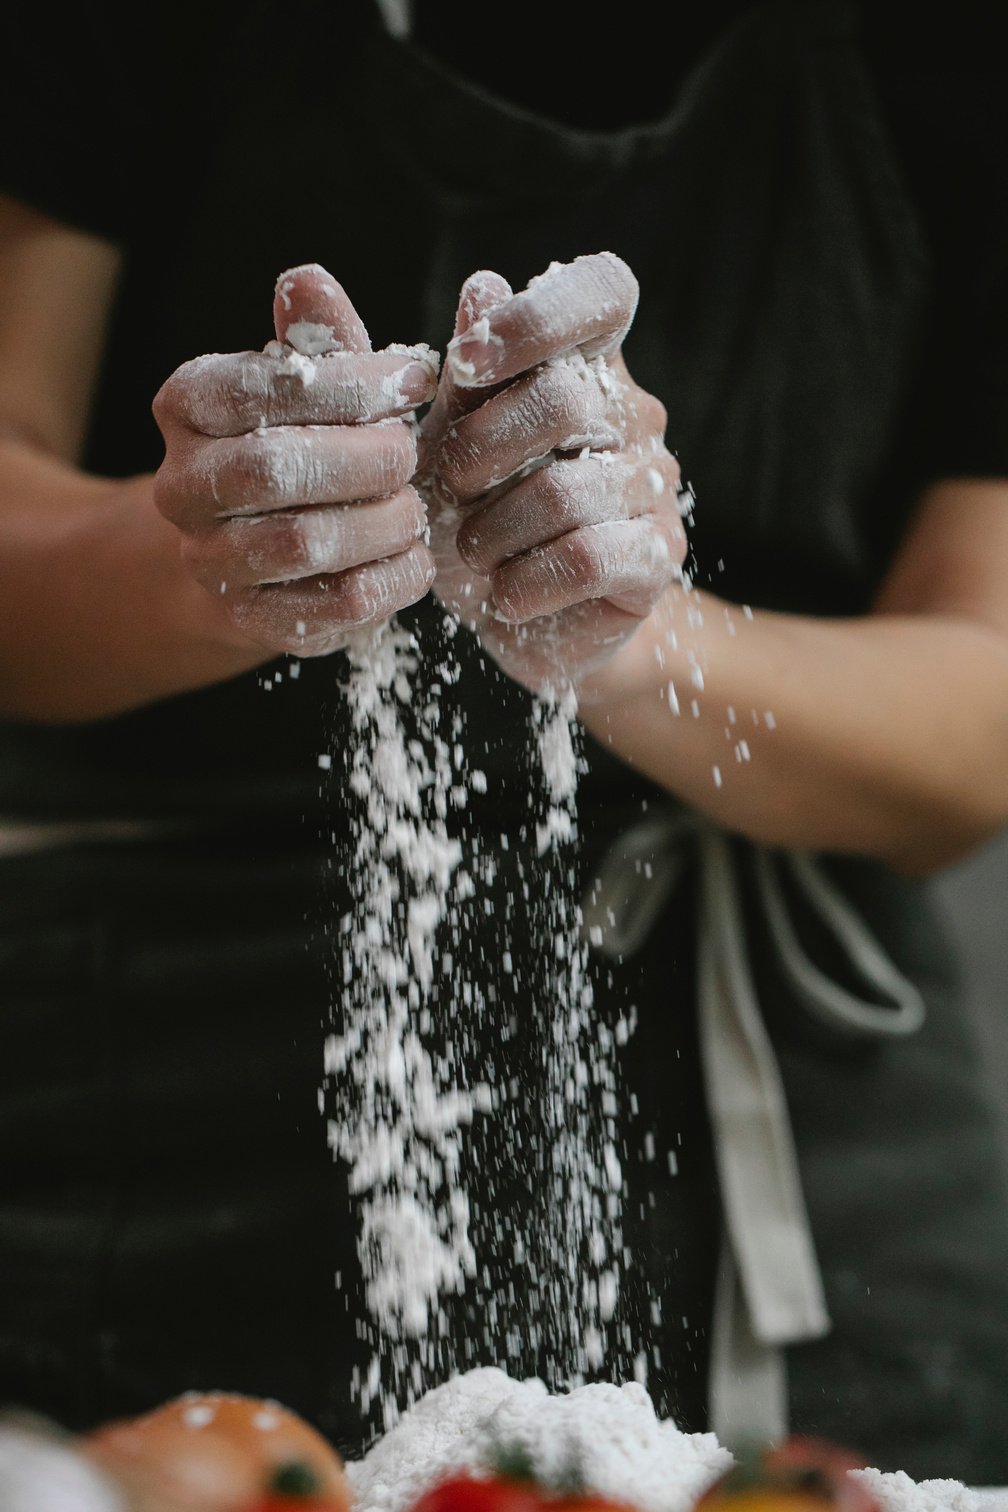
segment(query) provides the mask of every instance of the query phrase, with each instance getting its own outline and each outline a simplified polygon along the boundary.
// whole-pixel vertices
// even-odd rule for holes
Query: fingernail
[[[382,349],[384,353],[410,359],[394,377],[395,392],[400,400],[415,404],[423,403],[433,398],[436,392],[441,360],[438,352],[425,343],[408,345],[393,343]]]
[[[476,386],[493,381],[505,346],[503,339],[491,332],[487,317],[482,317],[469,329],[453,339],[449,344],[446,355],[446,364],[453,379],[460,387]]]
[[[421,362],[411,362],[396,375],[396,385],[398,396],[401,401],[416,405],[433,399],[437,389],[437,372],[431,365]]]

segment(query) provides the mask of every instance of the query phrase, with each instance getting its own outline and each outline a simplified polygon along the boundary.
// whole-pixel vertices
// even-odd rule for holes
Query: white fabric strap
[[[785,1440],[788,1430],[787,1360],[782,1349],[762,1343],[753,1334],[745,1298],[739,1283],[731,1245],[726,1236],[723,1242],[715,1296],[709,1376],[709,1424],[721,1443],[740,1453],[750,1446],[775,1445]]]
[[[894,1038],[913,1033],[922,1026],[926,1011],[924,1000],[914,984],[899,971],[846,898],[810,856],[800,853],[756,849],[754,853],[760,892],[770,932],[793,994],[812,1015],[837,1030],[859,1036]],[[793,885],[829,931],[852,973],[865,985],[865,996],[858,996],[824,974],[804,951],[789,912],[781,879],[783,869],[790,872]]]
[[[761,1344],[782,1345],[822,1336],[830,1326],[804,1198],[782,1082],[774,1053],[758,1005],[746,954],[744,924],[730,846],[724,836],[711,829],[700,836],[702,861],[698,969],[700,1045],[728,1234],[748,1307],[753,1335]]]
[[[776,1442],[788,1433],[785,1346],[824,1336],[830,1325],[779,1068],[760,1010],[750,962],[738,871],[739,853],[726,836],[689,811],[675,809],[647,817],[618,836],[602,861],[583,913],[590,945],[616,960],[635,954],[657,922],[680,879],[690,850],[699,865],[697,985],[701,1056],[723,1201],[725,1234],[715,1302],[710,1379],[711,1425],[726,1444]],[[758,905],[790,994],[813,1017],[844,1034],[878,1039],[914,1033],[924,1020],[925,1003],[914,985],[898,970],[861,917],[813,856],[750,846]],[[826,974],[807,953],[791,913],[790,894],[812,915],[864,992],[852,992]]]

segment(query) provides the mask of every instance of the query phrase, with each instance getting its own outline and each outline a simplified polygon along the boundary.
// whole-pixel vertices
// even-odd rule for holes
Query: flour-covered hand
[[[425,595],[434,577],[434,560],[425,542],[426,508],[411,482],[417,461],[413,411],[435,395],[438,361],[427,347],[372,350],[366,330],[343,289],[323,268],[313,264],[291,269],[277,281],[274,309],[275,338],[264,351],[202,356],[184,364],[164,383],[153,404],[167,452],[155,479],[155,505],[180,530],[182,555],[197,578],[220,602],[236,631],[270,651],[317,655],[335,650],[354,628],[381,621]]]
[[[687,543],[678,505],[679,467],[664,443],[666,415],[662,404],[631,380],[620,349],[635,313],[639,288],[627,264],[611,253],[601,253],[553,266],[516,295],[499,275],[482,271],[466,281],[436,400],[423,425],[419,484],[430,504],[432,543],[439,568],[434,591],[477,632],[487,649],[511,675],[531,687],[577,682],[595,672],[628,640],[681,569]]]

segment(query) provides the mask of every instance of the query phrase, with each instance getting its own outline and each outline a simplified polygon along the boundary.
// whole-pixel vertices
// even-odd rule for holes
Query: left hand
[[[427,500],[437,572],[433,592],[477,634],[486,649],[512,677],[532,689],[574,687],[597,672],[632,636],[670,584],[680,577],[687,541],[678,506],[679,465],[663,443],[667,416],[661,403],[631,380],[620,349],[637,307],[638,285],[626,263],[607,252],[552,267],[516,295],[497,273],[479,272],[466,281],[436,399],[423,424],[417,485]]]

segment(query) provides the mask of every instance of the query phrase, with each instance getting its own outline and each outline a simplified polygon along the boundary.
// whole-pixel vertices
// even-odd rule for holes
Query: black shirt
[[[378,344],[426,339],[443,348],[462,277],[490,265],[519,285],[551,261],[606,247],[625,255],[641,281],[641,307],[626,347],[630,371],[669,407],[669,436],[696,488],[695,573],[731,598],[820,613],[858,613],[868,604],[922,482],[953,471],[1005,474],[1002,103],[987,29],[967,17],[953,43],[920,22],[909,52],[872,6],[777,3],[684,11],[671,74],[646,20],[612,35],[577,31],[556,92],[549,62],[519,90],[513,64],[535,27],[516,6],[506,12],[510,53],[484,6],[466,11],[463,55],[421,18],[417,45],[392,43],[368,6],[169,6],[131,16],[100,6],[59,21],[25,10],[9,18],[2,182],[29,202],[124,246],[125,272],[86,460],[111,476],[157,466],[162,450],[149,402],[171,369],[197,353],[263,345],[274,279],[286,266],[317,259],[342,280]],[[329,1340],[311,1336],[318,1297],[333,1305],[331,1256],[348,1234],[319,1235],[330,1167],[317,1151],[317,1038],[330,987],[304,961],[304,915],[331,853],[327,838],[344,820],[335,784],[321,794],[316,753],[340,748],[339,658],[322,659],[267,694],[256,674],[83,730],[0,729],[0,813],[171,816],[205,831],[230,823],[239,838],[40,858],[14,866],[0,942],[42,941],[12,981],[26,1095],[7,1099],[9,1145],[27,1121],[37,1133],[28,1196],[43,1212],[34,1230],[9,1206],[5,1247],[24,1256],[2,1330],[19,1367],[65,1382],[65,1357],[43,1362],[23,1296],[78,1328],[82,1417],[183,1384],[261,1384],[295,1405],[319,1397],[304,1381],[307,1348],[324,1395],[335,1371]],[[974,1078],[960,1066],[954,1003],[910,1054],[860,1067],[792,1048],[789,1095],[797,1090],[835,1311],[845,1320],[832,1354],[805,1367],[806,1423],[838,1427],[821,1382],[882,1382],[890,1412],[926,1393],[939,1416],[951,1391],[997,1403],[1004,1358],[997,1281],[974,1282],[985,1245],[914,1255],[915,1232],[932,1220],[945,1245],[964,1204],[991,1236],[990,1143],[981,1118],[964,1134]],[[690,905],[678,896],[637,960],[599,994],[640,1006],[641,1033],[632,1040],[642,1119],[701,1123],[689,1014]],[[485,805],[466,816],[495,845],[526,818],[528,699],[469,650],[458,687],[470,756],[489,776]],[[659,1272],[693,1268],[693,1300],[709,1286],[714,1242],[708,1147],[698,1126],[683,1139],[684,1202],[666,1182],[656,1216],[640,1201],[634,1250]],[[594,748],[579,794],[586,854],[605,843],[655,790]],[[887,880],[870,914],[935,941],[914,897]],[[895,1300],[908,1265],[917,1266],[928,1330]],[[946,1253],[973,1313],[962,1327],[947,1298]],[[700,1373],[692,1332],[666,1353],[670,1368]],[[967,1459],[924,1444],[916,1464],[966,1471]],[[920,1225],[901,1222],[909,1172],[922,1185]],[[76,1032],[54,1090],[45,1048]],[[68,1281],[54,1286],[43,1265],[57,1232]],[[284,1308],[263,1310],[253,1294],[257,1267]],[[864,1166],[853,1160],[850,1131],[873,1130]],[[87,1169],[65,1194],[67,1144]],[[906,970],[938,977],[916,940]],[[99,928],[53,931],[90,909]],[[888,1279],[888,1303],[875,1314],[865,1297]],[[429,604],[410,617],[424,635],[437,625]],[[87,1334],[76,1285],[103,1326]],[[152,1276],[170,1327],[151,1309]],[[949,105],[935,111],[937,74]]]

